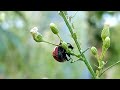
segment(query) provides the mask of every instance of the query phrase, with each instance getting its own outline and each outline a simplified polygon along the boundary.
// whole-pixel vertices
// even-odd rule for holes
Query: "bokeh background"
[[[60,31],[60,35],[64,41],[71,43],[74,47],[74,53],[78,53],[77,49],[72,38],[71,37],[67,27],[66,26],[63,20],[59,15],[57,11],[0,11],[0,79],[47,79],[45,78],[52,79],[91,79],[91,76],[88,70],[83,62],[79,61],[72,64],[70,62],[60,63],[54,60],[52,56],[52,52],[55,46],[50,45],[45,43],[38,43],[34,41],[30,33],[30,30],[34,27],[38,27],[40,32],[47,41],[59,44],[59,40],[50,30],[49,25],[51,22],[55,23],[58,27]],[[108,62],[105,67],[107,67],[112,64],[119,60],[120,60],[120,29],[120,12],[106,11],[78,11],[74,18],[72,20],[73,23],[75,28],[75,32],[76,32],[78,36],[78,40],[81,45],[82,50],[84,50],[89,47],[94,46],[96,46],[100,53],[101,51],[102,41],[100,35],[101,35],[101,31],[105,22],[109,23],[111,27],[110,28],[111,47],[109,48],[104,60],[108,61]],[[120,78],[120,63],[107,71],[102,77],[103,78],[107,79],[111,78],[113,79]],[[89,61],[94,69],[95,70],[96,68],[94,64],[98,65],[97,64],[96,60],[91,53],[89,49],[85,54],[86,57]],[[75,11],[68,11],[68,15],[72,16],[77,12]],[[71,58],[75,59],[77,58],[73,57]]]

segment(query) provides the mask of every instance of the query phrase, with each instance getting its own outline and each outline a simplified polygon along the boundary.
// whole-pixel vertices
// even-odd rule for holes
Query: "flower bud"
[[[38,29],[39,28],[35,27],[31,29],[30,32],[33,36],[35,34],[38,33]]]
[[[101,34],[101,37],[104,42],[105,38],[110,36],[109,27],[109,25],[107,24],[105,24]]]
[[[58,28],[57,27],[54,23],[50,23],[50,26],[51,30],[54,34],[58,34],[59,32]]]
[[[93,55],[96,55],[97,53],[97,49],[95,47],[91,47],[91,51]]]
[[[37,27],[33,27],[35,28],[31,29],[30,33],[32,34],[33,38],[36,42],[43,42],[43,40],[42,35],[38,32],[38,28]]]
[[[96,71],[96,75],[99,75],[99,71],[97,69]]]
[[[101,61],[103,67],[105,64],[105,62],[103,61]]]
[[[109,48],[110,46],[110,38],[108,37],[106,37],[104,42],[104,46],[105,48]]]

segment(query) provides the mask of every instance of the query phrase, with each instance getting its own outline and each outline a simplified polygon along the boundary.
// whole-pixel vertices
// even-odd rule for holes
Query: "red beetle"
[[[71,60],[67,58],[67,55],[70,59],[70,54],[67,53],[65,49],[60,46],[56,46],[58,47],[55,47],[53,53],[52,54],[55,60],[59,61],[57,62],[63,62]],[[73,49],[73,47],[70,43],[66,43],[68,44],[68,48]]]

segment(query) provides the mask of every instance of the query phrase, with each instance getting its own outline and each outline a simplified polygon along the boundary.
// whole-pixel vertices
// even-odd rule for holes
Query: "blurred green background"
[[[34,41],[30,33],[30,30],[34,27],[38,27],[40,32],[47,41],[59,44],[59,39],[50,31],[49,24],[52,22],[56,24],[60,30],[60,35],[64,41],[71,43],[74,47],[75,47],[74,52],[78,53],[77,49],[72,38],[71,37],[67,27],[66,26],[62,18],[59,16],[57,11],[0,11],[0,79],[5,79],[3,78],[12,79],[45,79],[45,78],[52,79],[88,79],[92,78],[88,70],[83,62],[79,61],[72,64],[70,62],[60,63],[54,60],[52,56],[52,52],[55,46],[50,45],[45,43],[38,43]],[[110,26],[111,40],[111,47],[109,48],[105,58],[108,62],[105,67],[107,67],[112,64],[119,60],[120,60],[120,41],[119,43],[120,35],[120,12],[106,11],[78,11],[76,15],[72,20],[73,23],[75,28],[75,32],[77,33],[79,39],[78,40],[81,45],[83,51],[84,50],[88,47],[95,46],[98,48],[100,53],[101,51],[102,41],[100,35],[101,35],[101,31],[105,22],[109,22],[111,27]],[[107,79],[112,78],[120,78],[120,64],[119,64],[107,71],[102,77]],[[98,65],[97,64],[96,60],[91,53],[89,49],[85,54],[86,57],[89,61],[93,67],[95,70],[96,68],[94,64]],[[75,11],[68,11],[68,15],[72,16],[77,12]],[[73,57],[71,58],[75,59],[77,58]]]

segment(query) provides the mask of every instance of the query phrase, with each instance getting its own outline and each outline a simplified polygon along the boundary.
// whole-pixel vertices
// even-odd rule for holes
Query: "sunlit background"
[[[52,79],[88,79],[92,78],[88,70],[83,62],[79,61],[71,64],[70,62],[66,62],[62,63],[55,61],[52,56],[52,52],[55,46],[44,43],[38,43],[34,41],[30,33],[30,30],[34,27],[38,27],[39,31],[47,41],[54,43],[59,44],[59,40],[57,36],[52,33],[49,27],[49,25],[52,21],[54,23],[58,26],[60,33],[60,35],[64,41],[71,43],[74,47],[74,51],[75,53],[79,53],[72,38],[71,39],[70,33],[63,20],[59,15],[57,11],[0,11],[0,78],[2,79],[6,78],[19,79],[47,79],[45,78]],[[84,50],[89,47],[94,46],[96,46],[100,53],[102,44],[101,35],[101,31],[103,28],[104,23],[109,23],[110,25],[110,30],[111,46],[108,50],[107,55],[106,53],[105,60],[109,62],[104,66],[107,67],[112,64],[119,60],[120,60],[120,29],[120,12],[106,11],[98,11],[100,12],[94,11],[79,11],[76,13],[76,11],[68,11],[68,15],[73,16],[74,16],[75,12],[76,14],[72,21],[74,25],[75,31],[77,34],[79,43],[80,43],[82,50]],[[112,78],[120,78],[120,63],[107,71],[102,77],[107,79]],[[96,60],[92,55],[89,49],[85,54],[85,55],[87,59],[91,64],[95,71],[96,68],[95,65],[97,65],[97,61]],[[73,57],[71,58],[75,59],[77,58]]]

